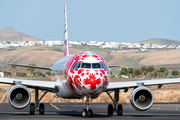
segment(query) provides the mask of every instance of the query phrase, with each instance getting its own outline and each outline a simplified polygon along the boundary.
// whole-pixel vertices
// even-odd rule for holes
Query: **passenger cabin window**
[[[82,63],[81,69],[82,68],[91,68],[91,63]]]
[[[75,63],[75,64],[72,69],[76,69],[80,68],[81,64],[82,63],[77,63],[79,62]]]
[[[101,63],[102,68],[106,70],[108,70],[105,64],[103,63]]]
[[[101,67],[100,63],[92,63],[92,68],[96,69],[101,68]]]

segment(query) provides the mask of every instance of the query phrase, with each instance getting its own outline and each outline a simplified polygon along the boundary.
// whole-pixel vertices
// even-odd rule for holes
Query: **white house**
[[[0,72],[0,77],[4,77],[4,72]]]

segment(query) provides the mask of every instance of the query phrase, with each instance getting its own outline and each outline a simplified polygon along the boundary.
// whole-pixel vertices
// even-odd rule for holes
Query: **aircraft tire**
[[[34,103],[31,103],[30,106],[30,115],[34,115],[35,113],[35,107]]]
[[[87,117],[88,115],[87,110],[85,109],[83,109],[82,114],[83,117]]]
[[[112,116],[113,114],[113,106],[114,105],[110,104],[108,106],[108,116]]]
[[[40,115],[44,115],[44,104],[42,103],[40,103],[39,109],[39,113]]]
[[[92,117],[93,116],[93,112],[90,108],[88,111],[88,117]]]
[[[122,116],[123,114],[123,106],[120,104],[118,104],[117,113],[118,116]]]

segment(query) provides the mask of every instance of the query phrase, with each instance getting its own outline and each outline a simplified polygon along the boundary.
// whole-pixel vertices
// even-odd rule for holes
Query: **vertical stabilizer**
[[[65,20],[64,33],[64,57],[69,56],[69,44],[68,35],[67,22],[67,15],[66,6],[65,4],[64,9]]]

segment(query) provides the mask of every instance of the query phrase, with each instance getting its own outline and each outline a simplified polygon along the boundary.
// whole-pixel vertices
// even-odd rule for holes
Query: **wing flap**
[[[8,65],[18,66],[23,67],[35,68],[39,69],[52,70],[52,68],[51,67],[47,67],[37,66],[31,66],[27,65],[17,64],[8,63]]]
[[[150,80],[146,80],[134,81],[120,82],[110,82],[107,88],[107,90],[119,89],[123,89],[128,88],[138,87],[139,82],[140,83],[144,85],[144,86],[157,85],[169,84],[180,83],[180,78],[175,78],[173,79],[160,79],[152,80],[154,79]]]

